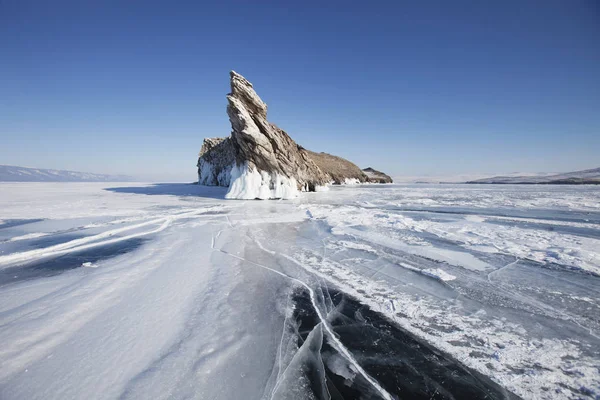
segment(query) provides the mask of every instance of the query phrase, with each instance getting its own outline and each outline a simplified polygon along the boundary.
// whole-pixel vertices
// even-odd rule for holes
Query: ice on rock
[[[209,138],[205,139],[199,155],[198,164],[198,182],[201,185],[216,186],[229,186],[230,182],[231,170],[235,161],[235,152],[230,138]]]
[[[263,171],[259,171],[245,164],[241,166],[234,166],[231,170],[231,181],[229,189],[225,197],[228,199],[244,199],[248,200],[257,199],[292,199],[298,196],[299,193],[297,183],[294,178],[289,178],[278,173],[270,173]]]
[[[358,179],[354,178],[345,178],[345,180],[341,183],[344,185],[357,185],[361,183]]]

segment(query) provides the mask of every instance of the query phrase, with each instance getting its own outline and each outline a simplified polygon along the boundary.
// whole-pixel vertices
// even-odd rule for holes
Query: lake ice
[[[224,200],[226,188],[179,184],[41,183],[0,183],[0,399],[133,398],[259,399],[352,398],[597,398],[600,393],[600,186],[433,185],[364,185],[333,187],[328,192],[304,193],[294,200],[268,201]]]

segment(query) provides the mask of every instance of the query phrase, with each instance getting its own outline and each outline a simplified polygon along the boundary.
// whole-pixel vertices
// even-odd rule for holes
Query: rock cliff
[[[199,154],[198,164],[197,164],[199,176],[199,184],[203,185],[220,186],[229,186],[230,180],[230,174],[236,158],[236,153],[232,143],[232,139],[229,137],[225,138],[205,138]]]
[[[299,191],[313,191],[326,190],[329,183],[357,183],[366,182],[370,179],[357,166],[342,158],[323,153],[311,152],[296,144],[286,132],[267,120],[267,106],[256,93],[251,83],[234,71],[230,71],[231,92],[227,96],[228,103],[227,112],[232,128],[231,137],[205,139],[197,162],[199,184],[225,186],[230,187],[225,198],[246,199],[292,198],[297,196]]]

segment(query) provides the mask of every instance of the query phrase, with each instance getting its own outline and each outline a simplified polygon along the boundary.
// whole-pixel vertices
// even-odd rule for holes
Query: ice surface
[[[225,188],[188,185],[28,184],[0,184],[0,395],[0,399],[131,398],[336,398],[397,396],[396,385],[423,381],[419,394],[426,398],[433,396],[467,398],[488,392],[488,398],[511,397],[476,375],[487,377],[522,398],[594,398],[600,396],[600,288],[600,187],[577,187],[373,185],[334,187],[323,193],[294,193],[290,202],[225,202]],[[258,172],[238,171],[237,194],[285,197],[288,183]],[[459,393],[443,373],[433,382],[434,359],[447,367],[458,361],[470,369]],[[413,340],[390,338],[389,332],[399,328]],[[415,362],[408,368],[398,361],[410,357]],[[424,342],[434,350],[415,351]],[[397,328],[385,327],[384,319]]]
[[[14,236],[8,239],[8,241],[14,241],[27,240],[42,237],[47,235],[47,233],[42,232],[39,232],[35,233],[30,233],[19,236]]]

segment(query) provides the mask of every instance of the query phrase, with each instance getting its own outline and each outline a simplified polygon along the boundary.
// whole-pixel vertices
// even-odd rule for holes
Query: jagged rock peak
[[[255,91],[252,84],[246,79],[243,76],[232,70],[230,73],[230,79],[231,93],[228,95],[239,99],[250,112],[256,114],[261,117],[266,119],[267,115],[267,106],[261,99]]]
[[[235,71],[230,71],[231,92],[227,96],[228,101],[227,112],[232,126],[231,137],[224,139],[212,139],[205,141],[198,163],[199,184],[229,186],[227,198],[247,199],[288,198],[295,197],[300,190],[316,190],[328,184],[327,176],[308,156],[305,150],[299,146],[282,130],[267,120],[267,106],[256,93],[251,83]]]
[[[225,198],[246,199],[293,198],[301,191],[316,191],[325,190],[327,185],[333,183],[359,183],[367,181],[368,177],[357,166],[342,158],[323,153],[312,153],[295,143],[287,133],[267,120],[267,106],[256,93],[251,83],[235,71],[230,71],[231,92],[227,96],[227,111],[231,124],[231,135],[227,138],[216,138],[206,139],[202,147],[197,165],[200,184],[209,185],[230,186]]]
[[[234,72],[230,74],[232,92],[227,96],[228,102],[227,112],[232,126],[231,137],[235,145],[237,155],[236,160],[238,166],[244,166],[251,172],[265,173],[271,176],[271,182],[262,181],[271,188],[277,175],[294,182],[294,186],[301,190],[312,190],[317,186],[323,186],[327,184],[327,177],[307,155],[305,151],[294,142],[287,133],[268,121],[266,117],[267,107],[254,90],[252,84],[239,74]]]

